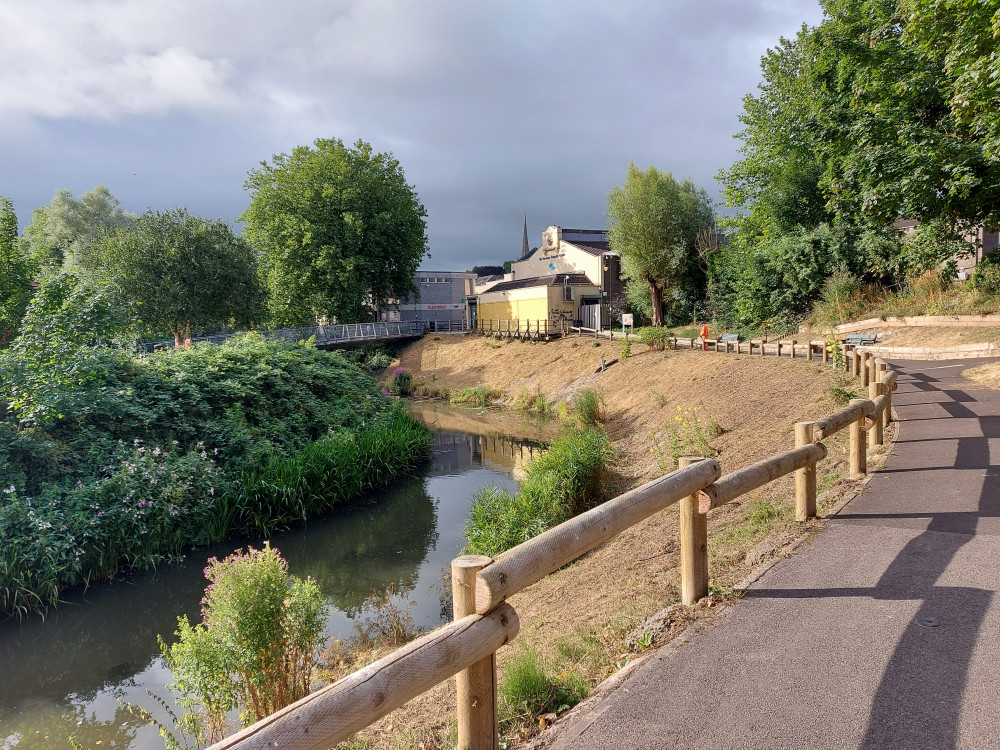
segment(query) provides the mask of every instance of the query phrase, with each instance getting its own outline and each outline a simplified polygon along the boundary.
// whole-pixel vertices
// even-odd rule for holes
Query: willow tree
[[[192,329],[212,325],[251,325],[263,319],[265,298],[257,276],[257,255],[248,242],[233,233],[229,225],[220,220],[211,221],[188,214],[183,208],[164,212],[150,211],[138,218],[133,228],[121,229],[103,240],[100,247],[100,267],[119,289],[124,299],[141,321],[141,328],[151,333],[169,330],[178,346],[190,336]]]
[[[714,212],[708,194],[688,179],[677,182],[669,172],[660,172],[654,166],[643,172],[630,163],[624,186],[614,188],[609,194],[607,212],[610,224],[608,234],[611,249],[621,255],[623,274],[629,285],[643,284],[648,288],[653,326],[664,326],[664,301],[670,301],[675,306],[695,302],[705,273],[700,266],[696,242],[700,231],[715,224]]]

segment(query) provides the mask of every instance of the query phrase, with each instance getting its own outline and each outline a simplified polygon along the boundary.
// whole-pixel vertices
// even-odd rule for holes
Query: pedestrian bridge
[[[322,325],[299,327],[290,327],[258,332],[261,336],[267,339],[297,342],[313,338],[318,348],[334,348],[338,346],[398,339],[421,337],[428,328],[429,323],[422,321],[408,321],[406,322],[384,322]],[[206,343],[219,344],[246,332],[234,332],[193,338],[190,343]],[[174,347],[173,341],[147,343],[143,345],[147,352]]]

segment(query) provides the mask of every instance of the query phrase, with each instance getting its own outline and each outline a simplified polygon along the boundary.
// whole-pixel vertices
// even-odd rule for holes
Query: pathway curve
[[[893,403],[901,420],[892,456],[862,493],[831,519],[829,528],[791,557],[770,569],[720,623],[671,655],[653,657],[608,698],[561,733],[555,748],[707,748],[918,750],[1000,748],[1000,562],[1000,391],[988,390],[962,379],[960,373],[978,361],[912,362],[895,364],[901,375]]]

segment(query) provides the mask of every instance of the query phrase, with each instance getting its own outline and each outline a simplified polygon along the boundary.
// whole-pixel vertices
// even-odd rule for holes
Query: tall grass
[[[264,535],[304,520],[312,514],[357,497],[367,490],[383,485],[410,472],[429,456],[430,438],[427,429],[399,407],[355,433],[331,433],[309,444],[292,456],[271,456],[261,468],[242,473],[234,502],[232,526],[237,531]]]
[[[601,430],[589,428],[567,434],[554,441],[549,450],[529,462],[526,478],[515,495],[500,486],[487,487],[476,493],[466,526],[469,553],[495,555],[533,537],[578,513],[598,504],[606,498],[606,477],[612,450],[608,436]]]
[[[506,665],[498,687],[498,708],[501,735],[512,735],[518,728],[535,723],[536,718],[547,713],[562,713],[586,698],[589,692],[586,682],[572,670],[555,675],[546,665],[538,651],[530,648],[522,648],[513,655]]]

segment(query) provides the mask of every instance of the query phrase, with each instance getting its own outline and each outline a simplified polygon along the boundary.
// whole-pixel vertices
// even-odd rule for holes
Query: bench
[[[873,334],[856,334],[854,335],[850,335],[845,338],[843,343],[849,346],[857,347],[862,346],[870,346],[876,343],[877,336]]]

